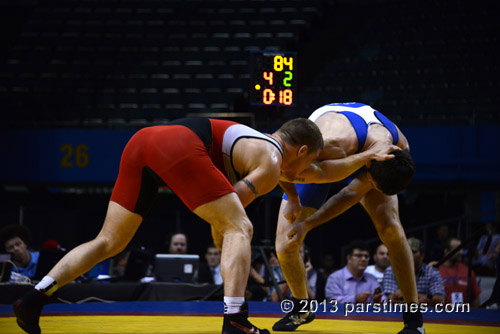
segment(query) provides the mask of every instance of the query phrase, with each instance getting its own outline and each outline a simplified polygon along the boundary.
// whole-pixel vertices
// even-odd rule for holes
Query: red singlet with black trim
[[[222,196],[235,191],[232,185],[239,180],[239,176],[232,166],[231,155],[235,142],[241,138],[258,138],[266,140],[273,144],[282,152],[280,145],[272,138],[246,126],[230,121],[198,118],[200,119],[183,119],[171,122],[166,125],[149,127],[139,130],[128,142],[122,154],[119,172],[112,195],[111,200],[136,213],[145,216],[151,207],[157,195],[158,187],[167,186],[181,199],[191,211],[201,205],[213,201]]]

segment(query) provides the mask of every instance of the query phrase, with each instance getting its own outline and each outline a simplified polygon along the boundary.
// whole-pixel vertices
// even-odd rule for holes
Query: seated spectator
[[[131,252],[130,249],[126,248],[126,249],[115,256],[113,260],[113,265],[111,271],[111,275],[114,277],[123,277],[126,269]]]
[[[31,241],[31,232],[25,227],[21,225],[7,225],[0,232],[0,245],[5,251],[11,255],[11,260],[14,266],[11,275],[10,282],[24,281],[25,279],[23,276],[30,278],[34,278],[39,257],[39,252],[31,252],[28,247]]]
[[[426,262],[438,261],[443,258],[443,252],[445,245],[446,241],[452,236],[449,226],[445,224],[440,224],[436,229],[434,238],[429,242],[427,246],[426,257]]]
[[[500,309],[500,254],[500,244],[497,245],[496,270],[496,278],[492,292],[490,296],[486,302],[482,306],[486,307],[488,309]]]
[[[383,277],[386,269],[390,264],[389,256],[387,247],[382,243],[375,249],[373,256],[374,264],[367,267],[365,272],[371,274],[376,277],[380,285],[382,286]]]
[[[198,280],[199,283],[207,283],[219,285],[223,284],[223,279],[221,275],[220,260],[221,262],[221,252],[215,247],[216,246],[212,244],[207,247],[205,254],[206,263],[202,262],[199,269]]]
[[[408,241],[413,254],[416,281],[419,300],[419,304],[426,303],[430,306],[433,306],[438,303],[444,303],[445,299],[445,291],[442,278],[438,270],[422,262],[425,255],[423,243],[418,238],[409,238]],[[392,302],[404,302],[403,296],[398,286],[392,267],[390,265],[384,273],[383,284],[383,291]]]
[[[327,280],[325,290],[325,297],[328,299],[336,299],[338,303],[357,303],[380,302],[383,296],[380,290],[380,286],[376,278],[372,275],[365,272],[367,266],[369,261],[369,249],[366,243],[359,241],[353,241],[349,246],[347,250],[347,265],[343,268],[332,273]]]
[[[321,300],[325,299],[325,287],[328,276],[335,271],[335,262],[334,255],[330,253],[325,254],[321,254],[320,259],[320,266],[318,270],[318,279],[316,285],[316,299]]]
[[[468,276],[468,268],[465,264],[461,263],[463,254],[463,250],[461,249],[439,267],[439,271],[443,279],[446,295],[446,303],[465,303],[469,300],[467,298]],[[471,275],[472,289],[471,307],[476,308],[480,307],[480,299],[479,299],[481,291],[476,279],[474,272],[472,271]],[[461,247],[461,241],[456,238],[451,238],[445,243],[444,254],[445,256],[458,247]]]
[[[252,261],[246,293],[246,300],[261,301],[266,300],[268,294],[269,286],[270,282],[269,275],[264,264],[264,260],[259,252],[253,252]],[[270,251],[272,252],[268,252],[267,257],[271,267],[271,271],[278,263],[278,261],[274,251]]]
[[[497,230],[497,225],[493,222],[488,222],[486,225],[486,233],[481,236],[476,249],[476,254],[473,260],[473,267],[478,275],[487,276],[495,276],[495,264],[497,252],[496,253],[496,248],[500,241],[500,235]]]
[[[333,254],[329,253],[325,254],[322,254],[320,258],[320,267],[318,271],[321,274],[325,277],[325,281],[327,279],[329,275],[335,271],[335,259]]]
[[[171,234],[168,242],[169,246],[169,248],[168,252],[171,254],[187,254],[188,246],[188,242],[187,235],[181,232]]]

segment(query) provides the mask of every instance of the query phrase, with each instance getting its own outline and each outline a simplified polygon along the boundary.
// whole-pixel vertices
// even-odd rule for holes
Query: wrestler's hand
[[[287,204],[285,206],[283,213],[284,217],[288,220],[289,223],[294,223],[300,216],[302,209],[302,207],[300,201],[294,200],[288,200]]]
[[[380,161],[384,161],[393,159],[395,156],[389,153],[398,150],[402,150],[398,146],[390,144],[391,143],[381,141],[377,141],[368,147],[368,148],[365,152],[369,153],[371,158],[370,161],[373,160]]]
[[[308,232],[306,223],[303,221],[296,220],[287,234],[288,242],[291,243],[302,243],[302,241],[307,233]]]

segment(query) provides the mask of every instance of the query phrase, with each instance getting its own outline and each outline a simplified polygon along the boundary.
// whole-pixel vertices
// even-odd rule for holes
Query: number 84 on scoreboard
[[[261,51],[259,52],[252,52],[251,65],[251,81],[249,95],[250,104],[255,105],[282,106],[291,106],[295,105],[296,76],[295,74],[296,52],[277,52]]]

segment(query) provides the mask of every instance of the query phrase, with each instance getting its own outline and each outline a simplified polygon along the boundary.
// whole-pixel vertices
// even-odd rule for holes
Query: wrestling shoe
[[[425,334],[425,330],[423,324],[423,317],[420,311],[416,311],[418,312],[403,312],[403,314],[404,328],[397,334]]]
[[[315,316],[314,312],[307,311],[309,312],[299,312],[300,308],[299,300],[292,298],[293,306],[292,310],[286,314],[284,318],[280,319],[279,321],[275,323],[272,329],[274,331],[293,331],[301,325],[306,324],[314,320]]]
[[[248,320],[248,304],[246,301],[240,308],[240,312],[233,314],[224,314],[224,321],[223,325],[222,334],[271,334],[268,330],[264,329],[260,329],[251,324]]]
[[[17,323],[21,329],[30,334],[40,334],[41,330],[39,326],[39,322],[40,314],[42,310],[43,306],[51,302],[51,298],[45,295],[36,289],[32,289],[24,295],[13,304],[13,309],[16,316]]]

